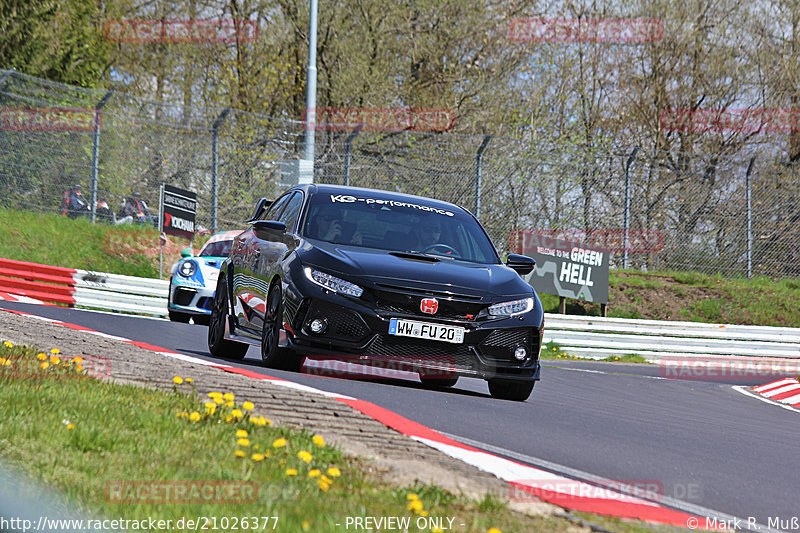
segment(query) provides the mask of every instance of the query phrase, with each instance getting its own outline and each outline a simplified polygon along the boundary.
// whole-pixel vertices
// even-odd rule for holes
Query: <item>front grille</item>
[[[327,337],[354,342],[361,340],[369,333],[369,329],[367,325],[359,314],[351,310],[329,303],[318,301],[314,301],[310,306],[302,324],[306,324],[316,318],[324,318],[328,324],[328,328],[327,332],[320,336],[316,336],[306,331],[310,336],[318,338],[322,340]]]
[[[197,290],[183,287],[175,287],[173,294],[173,301],[176,305],[189,306],[196,293]]]
[[[466,317],[470,315],[474,318],[480,311],[484,305],[473,300],[445,299],[435,293],[419,292],[414,293],[408,292],[392,292],[380,290],[375,290],[376,304],[378,311],[384,314],[401,315],[408,315],[431,318],[463,320],[470,320]],[[422,312],[420,307],[421,299],[437,296],[438,304],[437,312],[433,315]]]
[[[203,297],[199,299],[197,307],[208,310],[212,310],[213,304],[213,297]]]
[[[423,366],[429,365],[437,367],[454,368],[461,370],[473,370],[477,369],[475,357],[466,345],[462,345],[409,338],[398,338],[380,335],[366,348],[365,355],[401,358],[408,363]]]

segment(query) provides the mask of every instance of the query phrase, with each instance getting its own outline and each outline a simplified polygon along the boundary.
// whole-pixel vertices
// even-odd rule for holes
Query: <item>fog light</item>
[[[326,330],[327,326],[327,321],[323,318],[315,318],[310,322],[309,327],[312,333],[317,334],[317,335],[321,334]]]
[[[515,349],[514,356],[517,360],[522,360],[526,357],[527,353],[525,348],[520,346]]]

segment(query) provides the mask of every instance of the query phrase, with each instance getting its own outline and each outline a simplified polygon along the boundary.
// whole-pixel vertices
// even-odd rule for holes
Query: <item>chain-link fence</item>
[[[696,270],[730,277],[751,275],[792,276],[800,275],[800,179],[800,167],[746,157],[662,152],[646,153],[633,147],[595,151],[534,145],[506,137],[447,133],[322,131],[316,134],[315,181],[385,189],[439,198],[459,204],[479,215],[501,252],[508,252],[519,232],[596,244],[612,250],[612,266],[652,270]],[[58,84],[9,71],[0,71],[0,205],[21,209],[60,212],[66,191],[77,182],[87,191],[95,189],[116,212],[124,198],[137,190],[156,212],[159,186],[165,183],[198,192],[197,226],[222,229],[242,227],[259,197],[274,197],[287,187],[304,147],[303,123],[229,109],[210,109],[148,101],[120,92],[89,90]]]

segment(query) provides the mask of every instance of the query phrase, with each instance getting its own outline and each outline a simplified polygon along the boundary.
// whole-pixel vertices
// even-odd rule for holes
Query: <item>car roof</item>
[[[244,230],[230,230],[226,231],[221,231],[216,233],[206,242],[204,246],[216,242],[226,240],[231,240],[240,234]]]
[[[294,187],[294,190],[298,189],[305,190],[312,194],[318,193],[327,194],[361,196],[369,195],[371,197],[378,199],[411,202],[423,202],[430,206],[445,209],[455,209],[465,211],[469,210],[452,203],[427,197],[397,192],[375,189],[337,185],[327,184],[308,184]]]

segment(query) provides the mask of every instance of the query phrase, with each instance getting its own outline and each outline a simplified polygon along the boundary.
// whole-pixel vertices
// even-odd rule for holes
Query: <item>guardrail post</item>
[[[225,119],[231,108],[224,109],[216,119],[212,126],[212,196],[211,217],[212,233],[216,233],[218,229],[218,159],[217,152],[218,130],[219,127]]]
[[[483,140],[477,152],[476,159],[476,187],[475,214],[476,218],[480,218],[481,201],[480,203],[482,184],[482,157],[484,151],[491,139],[493,135],[486,135]]]
[[[101,110],[113,94],[114,90],[109,90],[95,107],[94,126],[93,138],[92,161],[91,189],[90,210],[92,223],[95,223],[96,219],[97,181],[98,183],[99,161],[100,123],[100,114]]]
[[[629,242],[630,220],[631,183],[630,174],[630,168],[640,147],[635,147],[628,158],[625,167],[625,199],[624,222],[624,240],[623,263],[623,268],[628,269],[628,251],[630,246]]]
[[[750,159],[745,178],[746,186],[746,217],[747,221],[746,238],[746,245],[747,249],[746,253],[747,261],[747,277],[748,279],[752,277],[752,216],[751,193],[751,180],[750,178],[756,157],[755,156]]]

